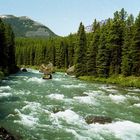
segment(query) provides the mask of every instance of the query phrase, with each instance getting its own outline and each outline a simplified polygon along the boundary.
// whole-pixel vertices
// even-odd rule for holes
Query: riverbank
[[[140,77],[131,76],[125,77],[122,75],[118,75],[116,76],[112,76],[108,78],[104,78],[91,76],[82,76],[78,77],[78,79],[91,82],[98,82],[110,84],[116,84],[122,86],[129,87],[133,87],[140,88]],[[28,65],[30,66],[23,66],[25,65],[19,67],[24,67],[34,69],[39,70],[39,66],[32,66]],[[66,69],[61,69],[55,68],[55,71],[58,72],[66,72]]]
[[[121,75],[117,75],[119,76],[114,76],[107,78],[102,78],[91,76],[80,76],[79,79],[82,80],[93,82],[98,82],[110,84],[116,84],[121,86],[132,87],[140,88],[140,77],[131,76],[125,77]]]
[[[36,66],[26,65],[27,66],[23,65],[18,66],[21,68],[28,68],[36,70],[39,70],[40,68],[40,66]],[[67,69],[63,68],[60,68],[54,67],[54,71],[57,72],[66,72]]]
[[[1,70],[0,72],[0,79],[1,81],[4,77],[4,74]]]

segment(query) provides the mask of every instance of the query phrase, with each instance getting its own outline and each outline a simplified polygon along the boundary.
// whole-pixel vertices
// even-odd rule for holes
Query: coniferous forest
[[[92,33],[85,33],[84,25],[81,23],[77,34],[71,34],[66,37],[60,37],[48,39],[34,39],[20,38],[16,39],[16,61],[18,65],[39,65],[43,63],[46,64],[51,61],[55,67],[56,66],[59,68],[67,68],[70,66],[75,65],[76,71],[76,77],[87,75],[91,76],[104,77],[108,77],[112,75],[116,75],[121,74],[125,76],[131,76],[129,75],[139,76],[140,74],[140,31],[140,13],[136,19],[134,19],[133,15],[128,15],[126,11],[123,9],[120,11],[115,11],[113,19],[109,18],[102,23],[98,22],[95,18],[93,25]]]
[[[17,69],[15,61],[15,44],[14,35],[12,30],[10,26],[11,25],[5,24],[0,18],[0,77],[2,77],[2,75],[7,75],[13,73],[17,71]]]

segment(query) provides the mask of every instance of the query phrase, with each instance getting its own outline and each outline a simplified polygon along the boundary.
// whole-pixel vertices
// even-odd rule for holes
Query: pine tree
[[[90,44],[89,49],[87,55],[87,71],[88,75],[92,75],[92,76],[94,75],[95,77],[97,73],[96,68],[96,58],[98,50],[99,41],[100,33],[100,24],[95,20],[93,24],[93,29],[94,31],[92,37],[93,35],[93,38]]]
[[[97,56],[97,73],[98,77],[108,77],[109,75],[110,58],[110,51],[108,47],[107,41],[108,35],[108,30],[110,27],[111,21],[112,20],[108,19],[107,23],[104,23],[101,28],[101,34],[99,40],[99,44]]]
[[[133,58],[132,56],[133,61],[132,72],[133,75],[140,76],[140,12],[138,16],[136,19],[134,27],[134,36],[133,40],[132,49],[133,49],[132,52]]]
[[[133,15],[130,15],[127,20],[126,22],[125,31],[124,38],[124,42],[122,52],[122,60],[121,73],[125,76],[130,76],[131,74],[133,61],[132,59],[133,55],[132,51],[133,52],[132,44],[133,34],[134,31],[133,30],[134,19]]]
[[[69,66],[73,66],[74,64],[74,44],[72,35],[70,34],[68,37],[68,62]]]
[[[86,57],[85,59],[86,55],[86,42],[87,44],[86,40],[86,36],[83,24],[81,22],[80,25],[78,32],[78,39],[75,57],[75,67],[76,77],[77,77],[81,76],[86,75]]]
[[[114,18],[110,27],[109,31],[108,42],[108,46],[111,52],[110,67],[110,75],[116,74],[115,75],[122,73],[121,72],[121,67],[122,53],[122,49],[124,38],[123,39],[124,35],[125,21],[125,15],[126,13],[123,8],[120,13],[119,11],[118,13],[118,11],[114,13]]]

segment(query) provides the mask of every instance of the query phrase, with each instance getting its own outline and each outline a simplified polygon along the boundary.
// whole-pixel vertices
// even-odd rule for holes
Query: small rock
[[[22,68],[21,71],[23,72],[27,72],[27,69],[26,68]]]
[[[54,109],[53,107],[53,113],[57,113],[61,111],[64,111],[64,108],[59,107],[55,107]]]
[[[85,120],[87,123],[88,124],[97,123],[101,124],[110,123],[112,122],[112,119],[110,117],[102,116],[95,116],[89,115],[91,116],[87,116],[85,119]]]
[[[48,80],[46,79],[52,79],[52,75],[50,74],[44,74],[45,75],[41,78]]]

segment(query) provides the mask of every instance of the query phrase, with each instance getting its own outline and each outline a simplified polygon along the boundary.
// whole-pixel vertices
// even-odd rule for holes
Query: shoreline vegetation
[[[64,37],[51,38],[47,39],[20,38],[16,38],[15,42],[16,50],[15,56],[17,65],[22,66],[20,65],[38,66],[42,64],[46,65],[50,62],[57,68],[59,68],[54,71],[65,72],[65,70],[73,66],[74,66],[74,74],[77,78],[88,81],[101,82],[105,83],[116,84],[129,87],[136,87],[140,88],[140,56],[139,58],[140,50],[139,46],[140,42],[140,12],[136,18],[131,14],[129,15],[123,8],[119,11],[115,11],[113,18],[108,18],[102,23],[95,19],[92,25],[93,27],[91,32],[87,33],[84,26],[82,22],[81,22],[77,33]]]
[[[80,80],[91,82],[95,82],[107,84],[115,84],[119,86],[129,87],[133,87],[140,88],[140,77],[133,76],[129,76],[125,77],[122,75],[116,75],[106,78],[102,77],[88,76],[81,76],[77,78]],[[39,67],[41,66],[28,66],[30,65],[26,66],[23,65],[18,67],[22,68],[21,67],[29,68],[37,70],[39,70]],[[66,69],[61,69],[55,68],[55,71],[58,72],[62,72],[66,73]]]
[[[107,78],[90,76],[80,76],[78,79],[90,82],[98,82],[108,84],[115,84],[119,86],[127,87],[131,87],[140,88],[140,77],[131,76],[125,77],[122,75],[115,75],[117,76],[112,76]]]

